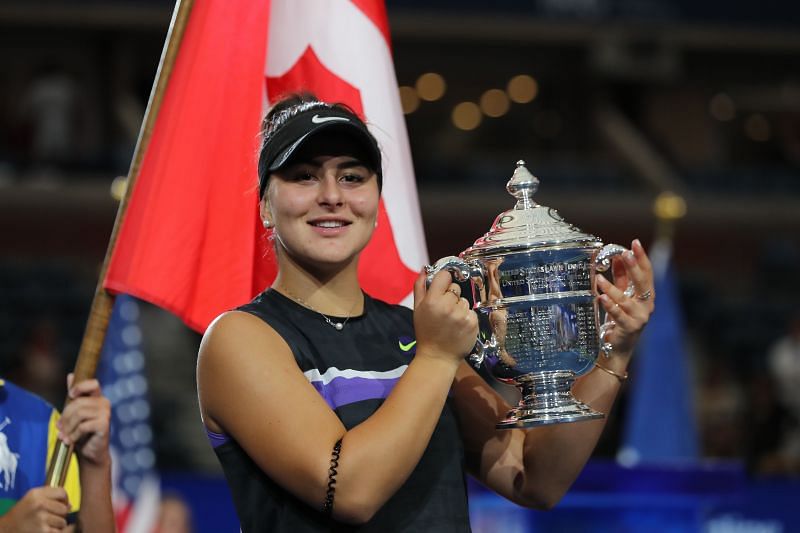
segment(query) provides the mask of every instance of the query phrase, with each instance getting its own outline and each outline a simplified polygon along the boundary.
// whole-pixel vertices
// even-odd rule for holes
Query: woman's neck
[[[357,275],[357,262],[344,268],[325,275],[312,273],[302,268],[293,262],[279,261],[279,272],[271,287],[294,300],[323,314],[335,316],[353,316],[362,314],[364,301]]]

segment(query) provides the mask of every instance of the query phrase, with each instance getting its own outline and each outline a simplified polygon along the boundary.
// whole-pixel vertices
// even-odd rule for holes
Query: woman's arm
[[[232,312],[222,316],[209,329],[202,341],[198,363],[198,389],[204,421],[211,430],[222,430],[232,435],[248,454],[268,476],[315,509],[320,509],[325,498],[332,450],[337,440],[342,439],[333,512],[335,519],[357,523],[367,521],[396,491],[407,478],[422,456],[438,420],[460,362],[472,346],[477,332],[477,319],[466,302],[448,291],[454,287],[446,273],[441,273],[425,291],[423,275],[418,279],[415,288],[415,331],[417,338],[416,356],[381,407],[367,420],[348,431],[301,372],[288,346],[278,334],[259,319],[246,313]]]
[[[588,460],[604,428],[606,419],[554,425],[526,430],[495,430],[494,424],[508,412],[509,405],[467,365],[463,364],[457,375],[454,389],[455,405],[461,424],[469,468],[480,481],[512,501],[529,507],[550,508],[561,499]],[[653,298],[645,300],[624,296],[623,289],[631,279],[637,295],[653,288],[652,267],[638,240],[633,242],[633,254],[615,262],[615,285],[598,281],[603,293],[599,300],[617,325],[607,339],[615,346],[610,359],[601,357],[598,363],[620,375],[624,375],[637,339],[653,309]],[[610,411],[621,384],[617,377],[596,368],[576,380],[573,390],[575,397],[604,414]]]

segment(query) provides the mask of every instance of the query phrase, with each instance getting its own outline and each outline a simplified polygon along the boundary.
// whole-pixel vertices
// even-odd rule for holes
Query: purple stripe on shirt
[[[385,399],[397,383],[399,378],[392,378],[382,379],[355,377],[351,378],[341,377],[336,377],[326,384],[319,381],[312,381],[311,383],[325,400],[332,409],[360,401],[372,399]]]
[[[224,444],[230,440],[226,434],[223,434],[212,431],[206,427],[205,429],[210,442],[212,446],[212,448],[216,448]]]
[[[380,379],[355,377],[351,378],[337,377],[325,385],[320,381],[312,381],[311,383],[331,408],[335,409],[342,406],[360,401],[372,399],[385,399],[393,389],[399,378]],[[218,433],[211,430],[206,427],[205,430],[212,447],[216,448],[228,442],[231,438],[226,434]]]

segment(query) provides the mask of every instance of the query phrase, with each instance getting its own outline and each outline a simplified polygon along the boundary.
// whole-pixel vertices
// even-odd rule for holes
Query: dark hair
[[[340,103],[329,103],[321,101],[316,95],[310,92],[300,92],[287,95],[278,100],[271,108],[263,119],[261,127],[261,139],[257,169],[259,188],[259,199],[263,198],[271,172],[270,168],[273,162],[270,156],[275,156],[267,149],[276,135],[290,119],[311,110],[328,110],[333,111],[337,114],[347,116],[367,136],[377,155],[376,168],[379,178],[379,183],[382,176],[380,165],[380,154],[376,140],[368,130],[364,121],[347,105]]]

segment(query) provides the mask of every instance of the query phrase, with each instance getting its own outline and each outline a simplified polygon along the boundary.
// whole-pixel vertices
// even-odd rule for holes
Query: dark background
[[[674,255],[687,327],[697,417],[704,457],[746,461],[754,475],[797,473],[800,453],[787,443],[798,424],[781,405],[767,362],[770,349],[798,315],[800,238],[800,8],[795,2],[652,0],[557,0],[484,2],[447,0],[389,0],[388,6],[398,84],[412,90],[422,73],[437,72],[447,83],[443,96],[406,114],[430,258],[461,252],[488,229],[494,217],[513,203],[503,188],[519,158],[542,180],[538,202],[557,208],[567,220],[609,242],[629,243],[636,236],[649,246],[657,231],[652,202],[668,189],[684,197],[688,212],[674,226]],[[0,4],[0,352],[3,373],[60,404],[63,374],[73,363],[117,208],[110,191],[113,178],[126,174],[172,10],[172,2],[162,0],[41,2],[3,0]],[[146,305],[144,317],[157,462],[163,470],[218,471],[198,422],[193,378],[197,336],[165,313]],[[513,103],[502,117],[483,116],[477,129],[459,130],[450,119],[456,104],[479,101],[486,89],[505,89],[509,80],[520,73],[535,77],[539,91],[530,103]],[[624,413],[624,397],[596,454],[610,458],[616,453]]]

